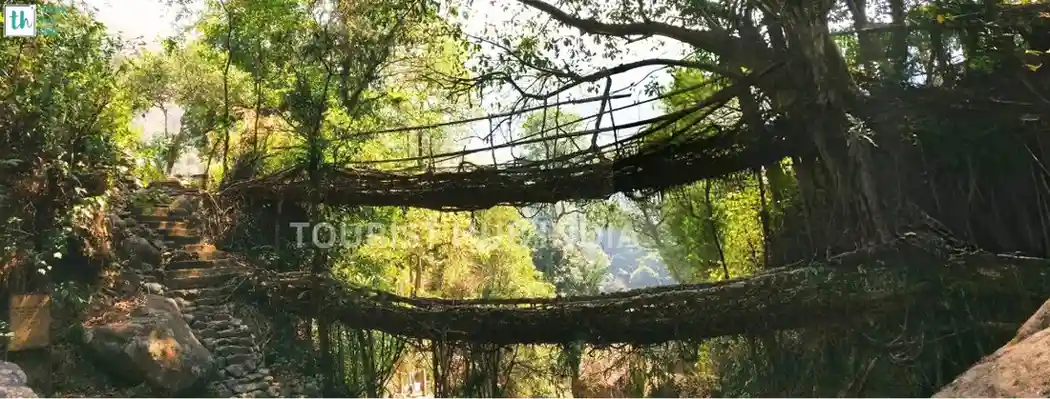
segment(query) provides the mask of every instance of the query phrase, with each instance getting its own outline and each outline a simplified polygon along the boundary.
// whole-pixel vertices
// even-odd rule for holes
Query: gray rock
[[[17,364],[0,360],[0,385],[7,386],[25,385],[28,380],[27,376],[21,368]]]
[[[255,383],[239,384],[234,387],[234,391],[238,393],[242,393],[259,390],[263,391],[267,389],[268,385],[262,382],[257,382]]]
[[[220,348],[216,351],[221,355],[233,355],[244,354],[249,355],[253,353],[252,348],[244,346],[231,345],[229,346],[225,346]]]
[[[247,353],[249,354],[234,354],[226,357],[229,363],[234,364],[241,363],[245,364],[255,362],[257,358],[253,354]]]
[[[117,282],[116,283],[116,288],[118,293],[123,296],[127,296],[135,294],[141,286],[142,282],[141,277],[135,273],[126,271],[121,273]]]
[[[164,295],[165,293],[165,289],[163,285],[155,282],[147,283],[143,284],[143,286],[149,294]]]
[[[85,342],[88,347],[108,369],[117,376],[142,381],[171,395],[178,395],[205,384],[215,375],[216,359],[197,339],[182,317],[174,300],[155,295],[146,295],[146,304],[134,310],[130,321],[86,329]]]
[[[137,267],[142,263],[148,263],[152,265],[160,264],[161,260],[161,252],[146,239],[137,235],[133,235],[122,240],[122,248],[125,256],[133,262],[133,266]]]
[[[174,298],[175,302],[181,307],[179,308],[186,308],[192,306],[192,304],[190,301],[180,297],[176,297],[178,298]]]
[[[215,329],[215,330],[210,329],[205,331],[214,331],[211,336],[218,338],[231,338],[238,337],[242,334],[241,330],[234,328],[226,328],[228,329],[219,330]]]
[[[26,386],[0,386],[0,397],[5,398],[38,398],[35,392],[30,388]]]
[[[24,371],[16,364],[4,361],[0,361],[0,397],[7,398],[35,398],[39,397],[33,390],[26,385],[28,380]]]
[[[232,321],[232,316],[226,313],[219,313],[211,315],[211,320],[214,321]]]
[[[118,215],[109,215],[107,218],[109,225],[113,228],[122,230],[127,228],[129,225],[127,222],[127,220],[117,216]]]
[[[244,365],[240,364],[231,364],[224,369],[228,374],[238,378],[243,377],[247,372]]]

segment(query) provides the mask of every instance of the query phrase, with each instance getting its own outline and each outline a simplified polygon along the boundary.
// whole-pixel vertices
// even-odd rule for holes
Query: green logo
[[[56,31],[57,26],[56,19],[61,17],[68,12],[68,8],[64,6],[42,5],[38,7],[38,17],[37,26],[38,34],[46,36],[52,36],[57,34]]]
[[[69,11],[66,6],[46,5],[5,5],[3,11],[0,15],[0,23],[4,28],[4,37],[30,37],[39,35],[52,36],[56,34],[56,20]]]

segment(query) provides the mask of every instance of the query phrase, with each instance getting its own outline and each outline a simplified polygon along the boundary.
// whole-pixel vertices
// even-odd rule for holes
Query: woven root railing
[[[551,167],[544,164],[525,166],[478,167],[468,171],[443,170],[430,173],[386,172],[368,169],[331,169],[320,171],[322,192],[313,193],[306,173],[297,167],[265,177],[233,184],[222,192],[227,196],[266,200],[308,203],[321,202],[331,205],[408,206],[444,210],[478,210],[500,205],[520,206],[537,203],[553,203],[557,201],[606,198],[616,192],[643,191],[658,191],[708,178],[756,168],[799,152],[780,136],[771,135],[762,139],[727,133],[673,145],[665,145],[638,151],[632,155],[604,162],[578,158],[574,166]]]

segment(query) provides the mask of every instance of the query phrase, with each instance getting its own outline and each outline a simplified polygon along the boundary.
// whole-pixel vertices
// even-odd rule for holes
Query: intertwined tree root
[[[326,317],[352,327],[433,340],[501,344],[531,344],[579,341],[595,344],[625,343],[646,344],[762,332],[849,321],[915,306],[938,306],[961,292],[971,298],[1044,298],[1050,295],[1050,260],[978,253],[953,253],[928,246],[929,242],[911,237],[883,247],[843,255],[828,261],[803,267],[775,269],[753,277],[700,285],[685,285],[636,290],[589,297],[455,300],[405,297],[365,288],[350,287],[327,276],[312,276],[307,273],[276,273],[260,271],[248,278],[253,291],[275,308],[309,317]],[[321,297],[316,310],[311,299],[316,291]]]

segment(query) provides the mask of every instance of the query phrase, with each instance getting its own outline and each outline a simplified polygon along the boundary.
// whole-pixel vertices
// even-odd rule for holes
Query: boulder
[[[132,261],[134,266],[137,267],[142,264],[147,264],[156,265],[161,263],[162,257],[161,251],[143,237],[133,235],[124,239],[121,244],[122,244],[123,253],[128,259]]]
[[[153,282],[143,283],[143,288],[147,289],[147,292],[151,294],[164,295],[166,291],[164,286],[159,283]]]
[[[932,397],[1050,397],[1050,327],[1050,301],[1047,301],[1019,330],[1015,338],[994,353],[986,357],[946,386]]]
[[[87,347],[115,376],[134,379],[128,382],[143,382],[170,395],[187,394],[202,388],[214,377],[217,366],[214,356],[199,341],[183,318],[177,304],[171,299],[156,295],[146,295],[145,304],[133,311],[130,321],[87,328],[84,337]]]
[[[142,283],[141,278],[138,274],[128,271],[124,271],[120,273],[114,287],[119,295],[124,296],[129,296],[137,293]]]
[[[4,361],[0,361],[0,398],[37,398],[38,396],[32,389],[27,386],[27,377],[23,370],[16,364]]]
[[[1050,300],[1048,300],[1020,327],[1014,339],[1011,340],[1009,344],[1014,344],[1020,342],[1029,337],[1036,334],[1050,326]]]

